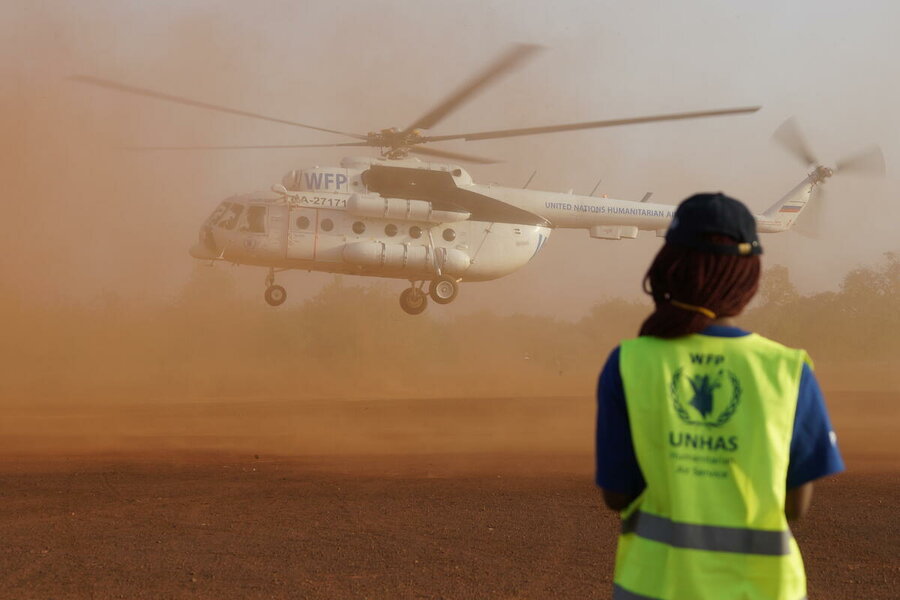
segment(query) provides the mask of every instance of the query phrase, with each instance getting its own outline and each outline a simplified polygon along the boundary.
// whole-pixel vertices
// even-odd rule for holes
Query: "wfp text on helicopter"
[[[465,169],[452,162],[427,162],[408,157],[410,153],[464,162],[489,163],[495,161],[421,146],[428,143],[457,139],[472,141],[652,122],[678,120],[757,112],[759,107],[739,108],[450,135],[428,136],[423,133],[490,83],[535,52],[535,46],[516,46],[406,129],[390,128],[364,135],[333,130],[183,98],[89,76],[73,77],[80,82],[177,103],[348,136],[358,141],[341,143],[268,146],[225,146],[157,147],[145,149],[174,150],[319,147],[380,147],[382,157],[346,157],[335,167],[317,167],[289,172],[270,192],[236,195],[222,201],[201,227],[199,241],[189,251],[197,259],[267,267],[265,300],[274,307],[286,301],[286,290],[275,283],[276,272],[292,269],[403,279],[411,283],[400,295],[401,308],[412,315],[424,312],[429,299],[444,305],[456,299],[460,283],[498,279],[523,267],[540,251],[553,229],[586,229],[592,238],[611,240],[635,238],[641,230],[664,235],[676,206],[648,202],[649,194],[639,201],[531,190],[475,183]],[[819,165],[790,192],[757,217],[759,232],[780,232],[790,229],[809,201],[813,188],[840,169],[883,170],[883,162],[877,149],[838,164],[834,170]],[[776,133],[776,138],[808,164],[816,163],[790,120]]]

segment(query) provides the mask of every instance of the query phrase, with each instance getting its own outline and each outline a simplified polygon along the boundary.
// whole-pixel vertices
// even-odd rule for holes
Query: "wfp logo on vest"
[[[729,421],[739,405],[742,389],[739,378],[732,372],[719,367],[724,360],[722,355],[711,355],[691,354],[691,368],[680,367],[673,374],[670,387],[674,408],[681,420],[690,425],[698,425],[708,427],[720,427]]]

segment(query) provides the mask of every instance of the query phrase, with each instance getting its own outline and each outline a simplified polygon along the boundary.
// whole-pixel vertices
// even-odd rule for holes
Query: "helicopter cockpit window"
[[[230,203],[228,208],[218,220],[217,225],[220,228],[231,230],[235,228],[244,209],[244,205],[237,203]]]
[[[224,202],[220,203],[210,216],[206,219],[205,225],[210,226],[216,225],[223,215],[230,209],[231,203],[227,201],[222,201]]]
[[[265,233],[266,229],[266,214],[267,210],[265,206],[250,206],[247,211],[246,220],[241,227],[241,231],[256,233]]]

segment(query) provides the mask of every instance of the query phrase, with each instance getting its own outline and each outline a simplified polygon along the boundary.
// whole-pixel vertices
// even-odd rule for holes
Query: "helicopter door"
[[[293,207],[290,212],[289,235],[287,249],[287,258],[299,260],[315,260],[317,240],[318,222],[318,210],[311,208]]]
[[[269,247],[273,250],[276,257],[283,258],[287,256],[288,239],[289,231],[289,207],[285,205],[270,205],[268,211],[268,229]]]

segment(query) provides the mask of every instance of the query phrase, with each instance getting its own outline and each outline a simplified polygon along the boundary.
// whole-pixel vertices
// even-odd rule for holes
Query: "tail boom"
[[[757,216],[758,230],[764,233],[771,233],[787,231],[793,226],[799,216],[806,207],[810,201],[813,189],[822,182],[833,174],[831,169],[819,165],[816,169],[762,214]]]

